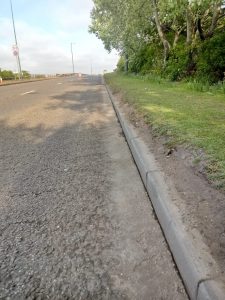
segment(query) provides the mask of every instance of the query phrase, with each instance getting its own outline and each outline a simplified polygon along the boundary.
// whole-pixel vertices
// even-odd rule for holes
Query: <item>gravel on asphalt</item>
[[[0,252],[0,299],[152,299],[180,300],[188,299],[168,248],[136,168],[134,164],[104,87],[101,83],[101,78],[92,76],[81,80],[73,81],[64,80],[54,93],[51,82],[42,82],[39,87],[50,84],[48,95],[40,97],[39,93],[25,97],[36,97],[30,106],[25,105],[23,109],[18,112],[14,110],[0,119],[0,237],[1,241]],[[24,101],[15,97],[15,101]]]

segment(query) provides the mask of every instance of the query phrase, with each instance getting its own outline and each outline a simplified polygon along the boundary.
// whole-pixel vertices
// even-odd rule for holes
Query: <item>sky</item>
[[[12,0],[13,9],[22,70],[26,70],[33,74],[42,74],[71,73],[73,69],[72,66],[71,43],[73,51],[75,72],[100,74],[104,70],[111,71],[115,69],[118,59],[118,55],[115,51],[110,53],[105,50],[101,41],[93,34],[88,33],[88,27],[90,24],[90,12],[93,6],[93,2],[89,0]],[[17,66],[16,59],[11,48],[15,45],[10,5],[10,0],[0,0],[0,68],[10,70],[17,72]]]

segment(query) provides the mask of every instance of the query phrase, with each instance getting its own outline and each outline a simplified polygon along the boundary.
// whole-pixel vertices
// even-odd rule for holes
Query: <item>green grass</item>
[[[194,147],[203,149],[207,157],[207,176],[219,187],[225,190],[225,97],[223,93],[217,92],[203,92],[192,90],[187,83],[169,82],[159,78],[143,78],[115,73],[105,74],[106,81],[115,92],[121,92],[125,101],[133,105],[144,118],[147,123],[151,124],[154,131],[159,134],[168,136],[171,144],[180,144],[185,143]]]

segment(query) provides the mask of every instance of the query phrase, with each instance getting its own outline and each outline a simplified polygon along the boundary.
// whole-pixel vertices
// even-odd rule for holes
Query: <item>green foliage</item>
[[[195,69],[195,64],[193,60],[193,51],[188,47],[184,47],[184,44],[179,44],[172,50],[165,70],[164,69],[163,75],[166,75],[170,80],[174,81],[178,81],[182,79],[188,75],[192,75],[194,73]]]
[[[139,73],[143,75],[151,73],[159,75],[166,76],[172,80],[181,80],[187,77],[193,77],[199,81],[212,83],[222,81],[224,77],[225,43],[225,24],[224,20],[225,14],[225,0],[152,0],[148,1],[138,0],[94,0],[94,7],[91,13],[91,22],[90,31],[103,41],[106,49],[110,52],[113,48],[119,51],[122,57],[128,56],[129,60],[129,71],[136,74]],[[122,58],[118,65],[118,70],[124,70]]]
[[[134,54],[130,56],[129,63],[129,68],[130,72],[135,73],[139,73],[143,75],[152,72],[156,67],[159,59],[158,54],[161,54],[161,49],[158,47],[154,45],[150,44],[147,44],[142,47]]]
[[[117,64],[117,69],[116,70],[120,72],[124,72],[125,70],[125,61],[124,57],[121,56]]]
[[[10,80],[15,79],[15,76],[13,72],[9,70],[2,70],[0,73],[0,77],[4,80]]]
[[[187,87],[191,90],[201,92],[209,92],[210,88],[210,86],[208,82],[203,82],[203,80],[194,79],[187,82]]]
[[[92,22],[89,28],[90,32],[95,34],[98,38],[102,40],[106,49],[110,52],[113,48],[123,53],[134,52],[142,43],[146,37],[146,32],[149,36],[149,22],[147,19],[150,14],[151,7],[148,3],[141,0],[94,0],[94,7],[91,13]]]
[[[154,76],[138,76],[125,76],[121,74],[112,73],[105,76],[107,82],[114,90],[118,91],[122,94],[124,99],[134,106],[144,117],[147,123],[152,125],[154,133],[159,134],[166,135],[169,144],[186,143],[195,147],[203,149],[207,155],[208,161],[208,172],[209,178],[225,189],[225,153],[224,149],[225,139],[224,121],[225,111],[225,102],[224,95],[217,91],[204,93],[191,90],[187,83],[181,82],[170,82],[162,79],[158,82]]]
[[[225,94],[225,83],[224,81],[220,81],[213,85],[209,83],[208,79],[205,79],[205,80],[201,78],[200,79],[196,78],[192,78],[187,80],[187,86],[190,90],[194,91],[203,92],[209,92],[207,93],[214,95],[212,94],[218,93]]]
[[[23,70],[22,72],[23,76],[23,79],[30,79],[31,77],[30,73],[27,71]]]
[[[4,80],[10,80],[19,79],[19,77],[18,73],[15,73],[15,74],[10,70],[3,70],[1,71],[0,72],[0,77]],[[23,79],[30,79],[31,77],[30,73],[27,71],[23,70],[22,72],[23,76]]]
[[[224,80],[225,68],[225,32],[222,32],[205,41],[204,42],[199,49],[199,53],[197,63],[197,77],[201,78],[206,81],[207,80],[211,83],[213,83]]]

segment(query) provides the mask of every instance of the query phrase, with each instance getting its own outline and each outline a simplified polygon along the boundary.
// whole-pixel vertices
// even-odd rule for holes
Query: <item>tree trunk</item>
[[[209,31],[206,36],[208,38],[212,37],[216,28],[219,15],[220,14],[221,1],[219,1],[220,3],[216,3],[214,6],[213,14],[211,24]]]
[[[159,36],[164,48],[164,66],[165,66],[167,61],[169,57],[170,48],[171,48],[170,44],[166,38],[166,37],[162,29],[159,19],[158,13],[157,2],[156,0],[152,0],[154,12],[154,16],[155,22]]]
[[[173,48],[176,47],[178,41],[181,34],[184,29],[184,27],[179,28],[181,29],[175,31],[174,39],[173,44]]]
[[[187,30],[186,28],[187,32],[186,41],[187,45],[191,45],[192,43],[192,37],[193,27],[193,23],[191,13],[189,5],[186,10],[186,22]]]
[[[173,44],[173,48],[176,47],[178,40],[180,35],[178,31],[176,31],[175,34]]]
[[[197,26],[199,34],[200,39],[203,41],[205,40],[205,36],[201,25],[201,21],[200,17],[197,21]]]

